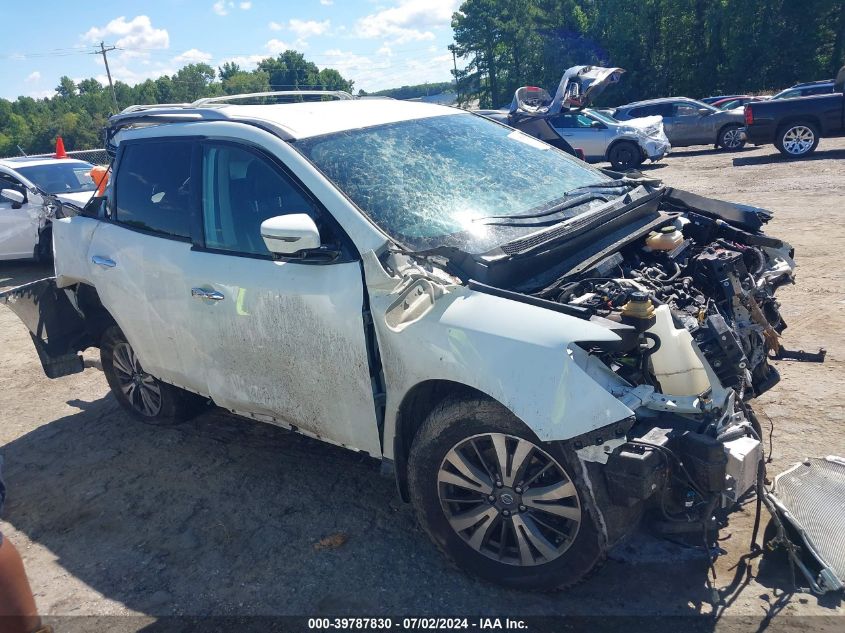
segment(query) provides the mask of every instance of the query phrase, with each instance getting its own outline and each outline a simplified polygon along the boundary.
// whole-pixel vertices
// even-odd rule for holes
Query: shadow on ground
[[[818,150],[808,156],[801,158],[791,158],[783,155],[772,147],[772,154],[733,158],[733,166],[742,166],[763,165],[777,163],[837,159],[841,159],[845,158],[845,150],[840,149],[828,150]]]
[[[397,499],[392,479],[380,477],[372,459],[264,424],[229,416],[215,409],[176,427],[156,427],[129,420],[110,395],[94,402],[69,401],[79,412],[41,426],[3,447],[10,495],[4,519],[32,540],[49,549],[68,572],[106,597],[147,615],[220,614],[221,615],[309,614],[698,614],[712,596],[705,589],[706,562],[699,557],[648,563],[633,545],[622,546],[623,551],[587,582],[565,593],[523,594],[479,582],[450,567],[417,527],[410,508]],[[315,542],[330,535],[344,533],[349,541],[337,549],[315,549]],[[54,604],[55,613],[72,612],[77,605]],[[639,562],[625,562],[624,548],[629,547]]]

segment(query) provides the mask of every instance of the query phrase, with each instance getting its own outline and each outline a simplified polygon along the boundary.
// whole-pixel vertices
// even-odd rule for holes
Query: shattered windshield
[[[452,245],[470,253],[480,253],[537,230],[539,224],[509,224],[506,218],[557,208],[570,190],[608,180],[606,176],[582,162],[532,137],[468,113],[456,113],[331,134],[297,141],[296,147],[383,230],[401,243],[416,250]],[[569,206],[551,219],[560,222],[585,212],[592,206]]]
[[[43,191],[50,194],[72,193],[94,191],[96,187],[90,173],[93,165],[86,163],[65,163],[58,161],[54,163],[15,168],[19,173]]]

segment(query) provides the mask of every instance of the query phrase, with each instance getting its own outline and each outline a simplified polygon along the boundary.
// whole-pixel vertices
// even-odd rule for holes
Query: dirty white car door
[[[196,362],[204,373],[204,381],[215,403],[232,411],[286,423],[325,439],[380,455],[380,447],[363,319],[363,284],[360,263],[349,256],[326,262],[274,260],[259,234],[262,220],[292,213],[308,213],[320,227],[322,243],[337,242],[341,237],[323,208],[274,159],[254,149],[232,143],[208,141],[202,147],[201,244],[195,246],[186,276],[193,293],[190,303],[191,338],[196,343]]]
[[[33,257],[35,246],[38,240],[38,224],[37,215],[28,199],[20,205],[9,200],[0,198],[0,260],[20,259]],[[0,189],[13,189],[28,196],[26,190],[21,183],[8,174],[0,173]]]

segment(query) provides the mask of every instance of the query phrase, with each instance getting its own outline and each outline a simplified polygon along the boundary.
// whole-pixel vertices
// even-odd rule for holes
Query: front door
[[[686,102],[675,102],[673,106],[672,115],[668,122],[664,120],[667,137],[672,145],[681,146],[686,146],[715,142],[715,134],[710,132],[711,125],[707,117],[702,115],[696,105]]]
[[[39,229],[38,208],[27,200],[22,205],[0,198],[0,260],[29,258],[33,257],[38,238]],[[29,193],[24,186],[10,175],[0,173],[0,189],[14,189],[28,197]]]
[[[551,118],[550,123],[555,130],[559,134],[574,148],[579,148],[583,150],[586,158],[592,160],[601,160],[605,158],[608,140],[606,127],[602,124],[583,113],[577,112],[562,113]]]
[[[323,244],[340,239],[322,207],[272,158],[250,148],[229,143],[206,142],[202,151],[202,214],[200,242],[191,254],[185,280],[194,292],[190,302],[190,326],[198,366],[202,368],[207,391],[217,405],[233,411],[272,418],[328,440],[377,455],[381,455],[362,310],[364,298],[360,264],[352,255],[341,255],[333,264],[275,260],[260,237],[260,225],[264,219],[290,213],[308,213],[319,225]]]

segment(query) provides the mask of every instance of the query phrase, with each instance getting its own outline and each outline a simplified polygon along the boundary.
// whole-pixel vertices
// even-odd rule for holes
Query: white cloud
[[[217,15],[224,16],[228,15],[230,11],[236,7],[242,10],[248,10],[252,8],[252,1],[242,1],[237,4],[233,1],[229,0],[219,0],[212,5],[212,9]]]
[[[247,55],[227,57],[219,60],[216,65],[221,66],[227,62],[236,64],[243,70],[253,70],[257,64],[264,59],[267,58],[267,54],[256,54],[254,55]]]
[[[145,15],[139,15],[128,21],[122,16],[112,20],[105,27],[91,27],[81,38],[92,43],[109,38],[116,38],[115,45],[128,51],[150,49],[165,49],[169,47],[169,35],[167,30],[154,28],[149,17]]]
[[[451,24],[451,16],[460,4],[460,0],[400,0],[398,4],[359,19],[356,24],[356,33],[360,38],[375,38],[390,37],[397,43],[435,39],[431,29],[447,27]]]
[[[41,73],[36,70],[29,74],[25,80],[26,83],[37,83],[41,78]]]
[[[268,28],[273,31],[279,31],[283,29],[284,27],[283,25],[277,22],[273,21],[272,21],[268,23]]]
[[[291,19],[288,24],[288,28],[298,36],[298,38],[303,39],[313,36],[318,36],[327,32],[330,27],[330,21],[327,20],[319,22],[315,20],[309,20]]]
[[[324,6],[329,6],[333,5],[333,0],[320,0],[320,4]]]
[[[177,64],[186,64],[203,62],[206,63],[212,59],[213,55],[195,48],[192,48],[173,58],[173,62]]]
[[[265,43],[265,49],[273,55],[277,55],[287,50],[295,48],[290,44],[275,38],[274,38]]]
[[[52,97],[55,93],[55,89],[47,89],[45,90],[39,90],[27,93],[26,96],[36,99],[48,98]]]

